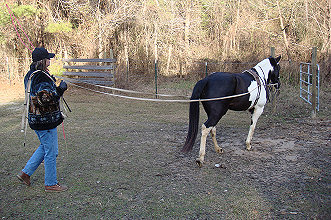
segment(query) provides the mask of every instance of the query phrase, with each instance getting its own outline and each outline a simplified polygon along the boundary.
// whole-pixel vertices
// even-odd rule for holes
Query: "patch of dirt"
[[[20,99],[24,99],[24,87],[23,82],[11,82],[11,84],[6,80],[1,80],[0,78],[0,105],[8,104],[9,103],[20,100]]]
[[[247,151],[244,145],[244,141],[248,132],[243,129],[227,128],[220,128],[222,136],[227,137],[219,143],[225,152],[219,156],[214,150],[212,141],[207,139],[207,149],[205,158],[206,162],[205,167],[212,167],[218,164],[220,168],[213,169],[219,169],[235,178],[253,183],[267,196],[268,200],[273,201],[278,214],[276,214],[277,218],[291,215],[300,218],[304,218],[314,208],[316,213],[315,218],[325,219],[330,214],[326,212],[326,201],[330,201],[330,194],[326,191],[330,189],[330,168],[329,157],[331,154],[330,144],[331,138],[331,120],[316,120],[312,122],[311,118],[303,119],[298,122],[285,123],[281,126],[273,125],[269,122],[272,126],[268,127],[262,122],[266,119],[262,117],[257,128],[252,141],[252,151]],[[198,157],[198,151],[194,151],[194,156]],[[320,207],[314,207],[313,200]],[[324,195],[320,194],[320,191],[325,191]],[[237,130],[236,135],[232,131]],[[311,217],[315,215],[309,214]]]

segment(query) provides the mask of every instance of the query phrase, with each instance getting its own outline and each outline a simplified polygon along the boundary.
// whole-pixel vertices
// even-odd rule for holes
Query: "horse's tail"
[[[186,139],[186,141],[182,149],[182,152],[187,152],[191,151],[195,142],[197,135],[198,131],[199,119],[199,103],[198,101],[196,102],[192,102],[190,103],[189,114],[189,126],[188,133]],[[198,81],[194,88],[192,93],[191,100],[198,99],[199,99],[204,88],[208,80],[204,79],[199,81]]]

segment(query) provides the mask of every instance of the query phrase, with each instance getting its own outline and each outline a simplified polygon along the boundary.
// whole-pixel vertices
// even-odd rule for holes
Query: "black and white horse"
[[[228,110],[240,111],[249,110],[252,114],[252,119],[248,135],[246,141],[246,149],[251,150],[251,141],[257,121],[263,111],[264,107],[267,102],[269,93],[268,85],[273,84],[278,89],[280,85],[279,78],[279,72],[280,68],[279,63],[281,56],[277,58],[270,57],[260,62],[254,67],[239,74],[220,72],[216,72],[197,82],[192,93],[191,100],[204,99],[210,99],[222,97],[229,97],[231,98],[218,99],[210,101],[203,101],[202,104],[207,114],[208,120],[202,126],[202,131],[199,156],[196,161],[200,167],[204,161],[206,141],[206,137],[210,132],[215,148],[216,152],[220,153],[224,152],[217,143],[216,136],[216,125]],[[198,133],[199,115],[199,102],[190,102],[189,117],[189,129],[185,144],[182,149],[183,152],[191,151],[195,142]]]

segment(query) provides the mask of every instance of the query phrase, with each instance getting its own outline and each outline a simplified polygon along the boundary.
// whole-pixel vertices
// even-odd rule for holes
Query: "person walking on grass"
[[[28,161],[24,168],[16,177],[24,184],[30,187],[30,177],[44,160],[45,176],[45,192],[57,192],[66,191],[68,187],[60,184],[57,180],[56,164],[56,160],[58,153],[58,143],[57,126],[63,122],[63,116],[60,107],[60,98],[67,89],[67,84],[63,81],[60,82],[59,86],[56,86],[54,77],[50,75],[47,68],[50,64],[50,59],[54,57],[55,53],[50,53],[44,48],[35,48],[32,54],[32,63],[29,70],[24,79],[24,82],[26,94],[26,105],[28,113],[26,114],[30,128],[34,130],[38,137],[40,142],[39,146]]]

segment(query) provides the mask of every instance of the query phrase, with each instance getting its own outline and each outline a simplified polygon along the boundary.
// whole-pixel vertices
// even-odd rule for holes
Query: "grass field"
[[[156,103],[127,100],[89,92],[70,87],[65,96],[73,112],[69,114],[64,124],[67,145],[64,140],[61,126],[58,127],[60,154],[57,161],[58,180],[69,187],[69,191],[62,193],[45,193],[43,188],[44,170],[42,164],[31,177],[32,187],[24,186],[16,179],[16,175],[23,167],[38,145],[37,137],[31,129],[27,132],[27,145],[23,148],[23,135],[20,131],[21,110],[22,102],[1,106],[0,115],[0,218],[5,219],[327,219],[331,219],[330,168],[330,88],[322,94],[321,109],[316,120],[311,120],[309,107],[299,99],[296,89],[284,86],[279,98],[276,113],[272,113],[270,105],[260,119],[252,143],[254,151],[245,151],[244,141],[248,132],[251,115],[247,112],[230,112],[219,122],[217,138],[225,152],[222,156],[215,153],[210,138],[207,142],[206,162],[202,168],[197,167],[195,160],[198,154],[199,136],[193,151],[188,154],[182,154],[180,150],[185,140],[188,126],[188,105],[175,103]],[[206,117],[202,109],[200,123],[204,122]],[[221,165],[218,169],[215,164]]]

